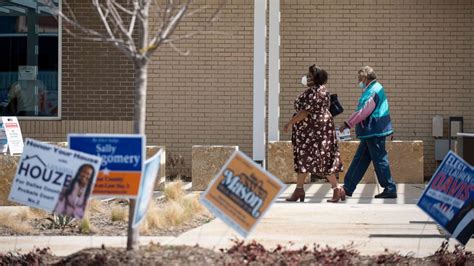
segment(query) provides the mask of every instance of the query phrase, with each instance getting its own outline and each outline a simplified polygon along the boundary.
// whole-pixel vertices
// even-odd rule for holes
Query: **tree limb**
[[[92,3],[96,10],[99,15],[99,17],[101,20],[106,30],[110,37],[110,38],[115,39],[115,37],[111,29],[109,23],[108,25],[107,19],[104,14],[100,5],[99,4],[98,0],[92,0]]]
[[[156,51],[158,47],[164,44],[168,44],[177,52],[182,55],[189,55],[189,50],[183,51],[176,47],[175,43],[181,40],[188,39],[203,32],[207,32],[210,25],[216,20],[227,0],[222,0],[206,22],[196,31],[173,38],[174,33],[183,19],[191,17],[210,8],[209,4],[191,11],[189,8],[192,0],[187,0],[181,5],[176,4],[183,1],[171,0],[166,0],[167,4],[161,8],[157,0],[127,0],[125,4],[116,0],[101,0],[106,2],[102,5],[99,0],[91,0],[94,7],[105,30],[105,34],[89,28],[85,27],[78,22],[73,11],[66,1],[63,2],[71,16],[66,15],[56,6],[52,2],[52,0],[41,0],[49,3],[50,8],[57,17],[61,17],[66,23],[85,35],[86,36],[78,35],[65,27],[65,30],[74,37],[91,41],[100,41],[112,43],[127,55],[134,63],[148,61],[152,54]],[[156,10],[158,14],[158,27],[149,42],[140,47],[135,44],[134,35],[137,22],[141,25],[146,25],[146,30],[148,33],[149,14],[149,10],[152,3],[156,5]],[[121,16],[130,16],[125,19]],[[140,32],[144,30],[141,26]],[[220,32],[211,32],[217,34]]]
[[[145,57],[149,58],[152,54],[159,46],[164,41],[171,35],[172,35],[188,9],[189,5],[191,2],[191,0],[189,0],[183,5],[182,5],[178,12],[173,16],[168,19],[168,23],[163,24],[165,27],[158,32],[155,36],[150,43],[146,52],[145,53]]]
[[[168,43],[168,45],[170,45],[173,49],[174,50],[178,53],[183,56],[186,56],[190,54],[190,51],[188,50],[184,51],[175,46],[173,43]]]
[[[170,39],[172,38],[166,38],[168,39],[161,41],[166,44],[176,42],[181,40],[188,39],[196,35],[200,34],[204,32],[208,32],[207,30],[211,25],[217,18],[226,2],[226,0],[221,0],[218,6],[214,11],[212,15],[212,16],[209,17],[208,21],[204,24],[202,28],[194,32],[180,36],[181,37]],[[202,10],[208,8],[206,7],[201,10],[193,13],[196,13],[202,11]],[[186,15],[188,16],[186,17],[190,16],[192,15]],[[214,32],[212,33],[216,33],[218,32]]]

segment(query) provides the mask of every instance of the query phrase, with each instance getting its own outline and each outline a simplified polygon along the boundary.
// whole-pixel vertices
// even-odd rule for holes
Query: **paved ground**
[[[353,196],[344,203],[333,204],[325,202],[332,194],[329,185],[314,184],[306,186],[306,203],[286,203],[283,199],[293,191],[294,185],[289,187],[278,201],[266,215],[251,235],[248,240],[256,240],[270,249],[278,244],[293,242],[295,247],[310,245],[314,243],[336,247],[341,247],[345,245],[352,245],[364,254],[377,254],[382,252],[386,249],[416,256],[426,256],[432,254],[440,245],[444,238],[435,223],[415,205],[425,185],[398,185],[398,199],[374,199],[373,195],[379,193],[380,189],[375,185],[359,185]],[[195,243],[210,248],[230,246],[229,239],[236,238],[235,233],[220,221],[214,220],[208,224],[185,233],[172,241],[173,244]],[[466,247],[474,252],[474,240]]]
[[[351,244],[363,254],[376,254],[382,252],[386,249],[416,256],[426,256],[432,254],[440,245],[443,240],[443,236],[434,222],[415,205],[425,185],[406,185],[401,183],[398,187],[399,195],[398,199],[374,199],[373,195],[378,193],[379,189],[376,185],[360,185],[352,197],[345,202],[336,204],[325,203],[332,193],[328,184],[313,184],[306,187],[307,194],[305,203],[285,203],[283,199],[293,191],[294,185],[289,187],[256,228],[248,240],[256,240],[269,248],[282,244],[292,242],[294,247],[316,244],[338,247]],[[4,252],[19,249],[25,251],[30,250],[35,246],[39,247],[50,246],[53,252],[59,255],[65,255],[87,247],[98,247],[102,244],[109,246],[125,246],[126,241],[125,237],[81,237],[0,237],[0,252]],[[236,234],[218,219],[187,232],[177,237],[141,237],[141,242],[145,244],[151,241],[174,245],[184,244],[189,245],[199,244],[200,246],[212,248],[221,248],[230,247],[232,239],[239,238]],[[470,241],[466,249],[474,251],[474,241]]]

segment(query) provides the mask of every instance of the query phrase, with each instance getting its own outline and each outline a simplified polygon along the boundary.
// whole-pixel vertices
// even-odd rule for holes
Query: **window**
[[[0,116],[38,117],[51,118],[59,118],[60,98],[59,65],[60,67],[58,28],[58,22],[46,6],[37,0],[9,0],[0,2]],[[54,0],[54,4],[58,5],[58,0]]]

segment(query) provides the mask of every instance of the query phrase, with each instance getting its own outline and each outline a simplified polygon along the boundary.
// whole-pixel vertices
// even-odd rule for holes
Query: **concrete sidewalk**
[[[382,191],[374,184],[359,185],[352,197],[347,199],[345,203],[334,204],[325,202],[332,194],[329,184],[314,184],[306,186],[306,198],[305,203],[288,203],[284,201],[285,197],[291,194],[295,186],[289,186],[285,192],[268,212],[249,237],[248,241],[255,240],[269,248],[273,248],[280,244],[294,243],[291,245],[296,248],[316,243],[322,246],[328,245],[334,247],[352,246],[362,253],[370,255],[383,253],[387,249],[391,251],[399,252],[404,255],[409,254],[416,256],[427,256],[433,254],[443,241],[444,237],[435,223],[415,205],[424,188],[424,184],[398,184],[398,199],[373,199],[374,195]],[[184,244],[189,245],[198,244],[203,247],[214,248],[226,248],[232,245],[232,239],[241,239],[220,220],[215,220],[207,224],[187,232],[172,240],[169,244]],[[468,250],[474,250],[474,241],[467,245]]]
[[[359,185],[353,196],[344,203],[333,204],[325,202],[332,194],[328,184],[313,184],[306,187],[307,194],[305,203],[286,203],[283,199],[293,191],[294,185],[290,186],[268,212],[249,237],[248,241],[255,240],[261,243],[268,248],[274,248],[278,244],[287,244],[292,241],[294,247],[299,247],[316,243],[322,246],[340,247],[351,245],[363,254],[376,254],[383,253],[385,249],[398,252],[404,255],[427,256],[433,254],[443,241],[443,236],[434,222],[415,205],[425,185],[398,185],[398,199],[374,199],[373,195],[378,193],[379,188],[374,184]],[[27,237],[0,237],[0,253],[20,249],[24,252],[30,250],[34,247],[44,247],[49,246],[56,255],[67,255],[83,248],[99,247],[103,244],[109,246],[126,247],[126,237],[75,236],[71,237],[65,236],[29,236]],[[207,224],[184,233],[177,237],[141,237],[141,243],[159,242],[163,245],[196,245],[215,249],[231,247],[233,239],[240,239],[232,230],[217,219]],[[467,244],[467,250],[474,251],[474,241]]]

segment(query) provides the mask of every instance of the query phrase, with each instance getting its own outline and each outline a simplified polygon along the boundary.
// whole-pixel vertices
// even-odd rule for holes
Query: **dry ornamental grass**
[[[17,213],[13,212],[3,213],[0,214],[0,224],[10,229],[15,233],[23,234],[27,234],[32,231],[33,227],[29,224],[28,220],[32,218],[34,216],[33,215],[28,208],[24,208],[24,209]]]
[[[53,228],[49,228],[50,222],[45,219],[52,216],[44,211],[30,208],[26,208],[17,214],[10,213],[6,214],[0,214],[0,235],[83,235],[96,234],[113,236],[116,235],[126,235],[128,216],[129,212],[127,200],[122,199],[106,200],[91,199],[88,204],[85,216],[82,220],[74,220],[68,227],[63,230],[57,230]],[[213,219],[213,218],[199,202],[199,198],[197,194],[186,194],[183,188],[183,182],[179,180],[167,184],[162,197],[156,198],[152,198],[145,218],[140,227],[141,233],[145,235],[176,235],[206,223]]]

